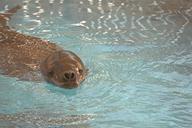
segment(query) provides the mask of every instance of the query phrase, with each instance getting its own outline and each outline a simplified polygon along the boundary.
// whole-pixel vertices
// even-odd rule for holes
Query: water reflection
[[[70,12],[79,13],[79,16],[71,15],[79,19],[79,23],[86,21],[83,25],[86,30],[81,36],[81,38],[94,40],[101,43],[111,40],[112,44],[117,43],[133,43],[156,42],[169,40],[173,43],[177,41],[182,33],[184,28],[191,23],[191,15],[192,7],[191,9],[192,2],[184,0],[182,1],[175,0],[173,1],[161,1],[149,0],[141,1],[125,0],[117,1],[113,0],[103,1],[102,0],[98,1],[92,1],[84,0],[79,3],[79,8],[78,12],[70,10],[72,11]]]
[[[135,0],[84,0],[79,1],[59,0],[61,1],[50,0],[49,2],[36,0],[37,1],[30,1],[26,0],[22,2],[24,3],[23,12],[24,17],[28,18],[32,18],[29,27],[31,28],[22,28],[21,23],[19,29],[30,30],[34,30],[39,24],[39,20],[43,24],[52,24],[56,27],[54,31],[57,32],[59,25],[57,27],[54,23],[62,25],[63,29],[67,28],[74,31],[78,31],[80,26],[82,33],[77,33],[77,35],[80,39],[105,44],[121,44],[144,43],[152,43],[156,44],[160,42],[163,43],[168,42],[175,43],[180,39],[182,34],[187,26],[191,26],[192,2],[185,0],[171,0],[173,1],[165,0],[162,1],[150,0],[139,1]],[[67,24],[62,24],[61,22],[65,22]],[[41,28],[37,28],[38,31]]]

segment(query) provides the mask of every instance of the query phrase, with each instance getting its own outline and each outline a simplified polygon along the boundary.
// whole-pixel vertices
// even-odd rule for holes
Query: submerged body
[[[84,128],[84,127],[88,127],[86,122],[90,120],[94,119],[95,115],[91,114],[75,115],[66,115],[62,113],[58,114],[59,113],[48,113],[34,112],[34,111],[32,112],[17,113],[13,114],[0,114],[0,122],[7,122],[9,125],[14,124],[14,126],[26,124],[29,126],[37,126],[41,127],[45,126],[49,127],[54,126],[60,126],[71,125],[75,127],[81,126]]]
[[[73,88],[78,86],[85,78],[87,71],[84,65],[79,57],[70,51],[66,51],[52,43],[48,41],[41,40],[40,38],[30,36],[22,34],[10,29],[6,24],[6,22],[10,17],[14,13],[21,7],[18,6],[8,11],[8,15],[4,14],[0,14],[0,61],[0,69],[1,73],[10,76],[16,77],[23,80],[41,81],[44,79],[52,83],[61,87],[68,88]]]

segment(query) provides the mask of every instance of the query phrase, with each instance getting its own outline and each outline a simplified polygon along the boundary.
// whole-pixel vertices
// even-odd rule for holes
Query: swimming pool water
[[[23,4],[23,9],[13,16],[10,22],[10,26],[20,32],[52,41],[65,49],[71,50],[79,55],[85,63],[89,69],[89,75],[79,88],[70,90],[59,88],[45,82],[39,83],[20,81],[16,79],[0,75],[0,127],[31,128],[35,127],[56,128],[68,127],[97,128],[178,128],[191,128],[192,124],[192,2],[188,0],[144,0],[140,1],[136,0],[64,0],[8,0],[4,1],[0,1],[0,12],[19,4]]]

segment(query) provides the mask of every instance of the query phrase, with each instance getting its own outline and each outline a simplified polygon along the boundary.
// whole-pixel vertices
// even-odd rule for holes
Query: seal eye
[[[53,71],[49,71],[48,73],[48,77],[52,77],[54,74],[54,72]]]
[[[81,69],[79,69],[79,73],[82,74],[83,72],[83,70]]]

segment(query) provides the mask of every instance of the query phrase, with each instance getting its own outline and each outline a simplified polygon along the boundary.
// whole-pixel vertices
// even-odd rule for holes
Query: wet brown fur
[[[24,80],[41,81],[45,79],[49,82],[65,88],[72,88],[76,87],[84,80],[87,73],[87,70],[79,57],[70,51],[66,51],[62,49],[53,43],[46,41],[42,40],[39,38],[26,35],[17,32],[11,29],[7,26],[7,22],[10,18],[12,14],[14,14],[17,10],[21,8],[20,6],[16,6],[15,8],[11,9],[5,13],[0,15],[0,70],[2,74],[15,77]],[[71,71],[75,72],[76,79],[72,81],[64,81],[62,77],[65,71]]]

